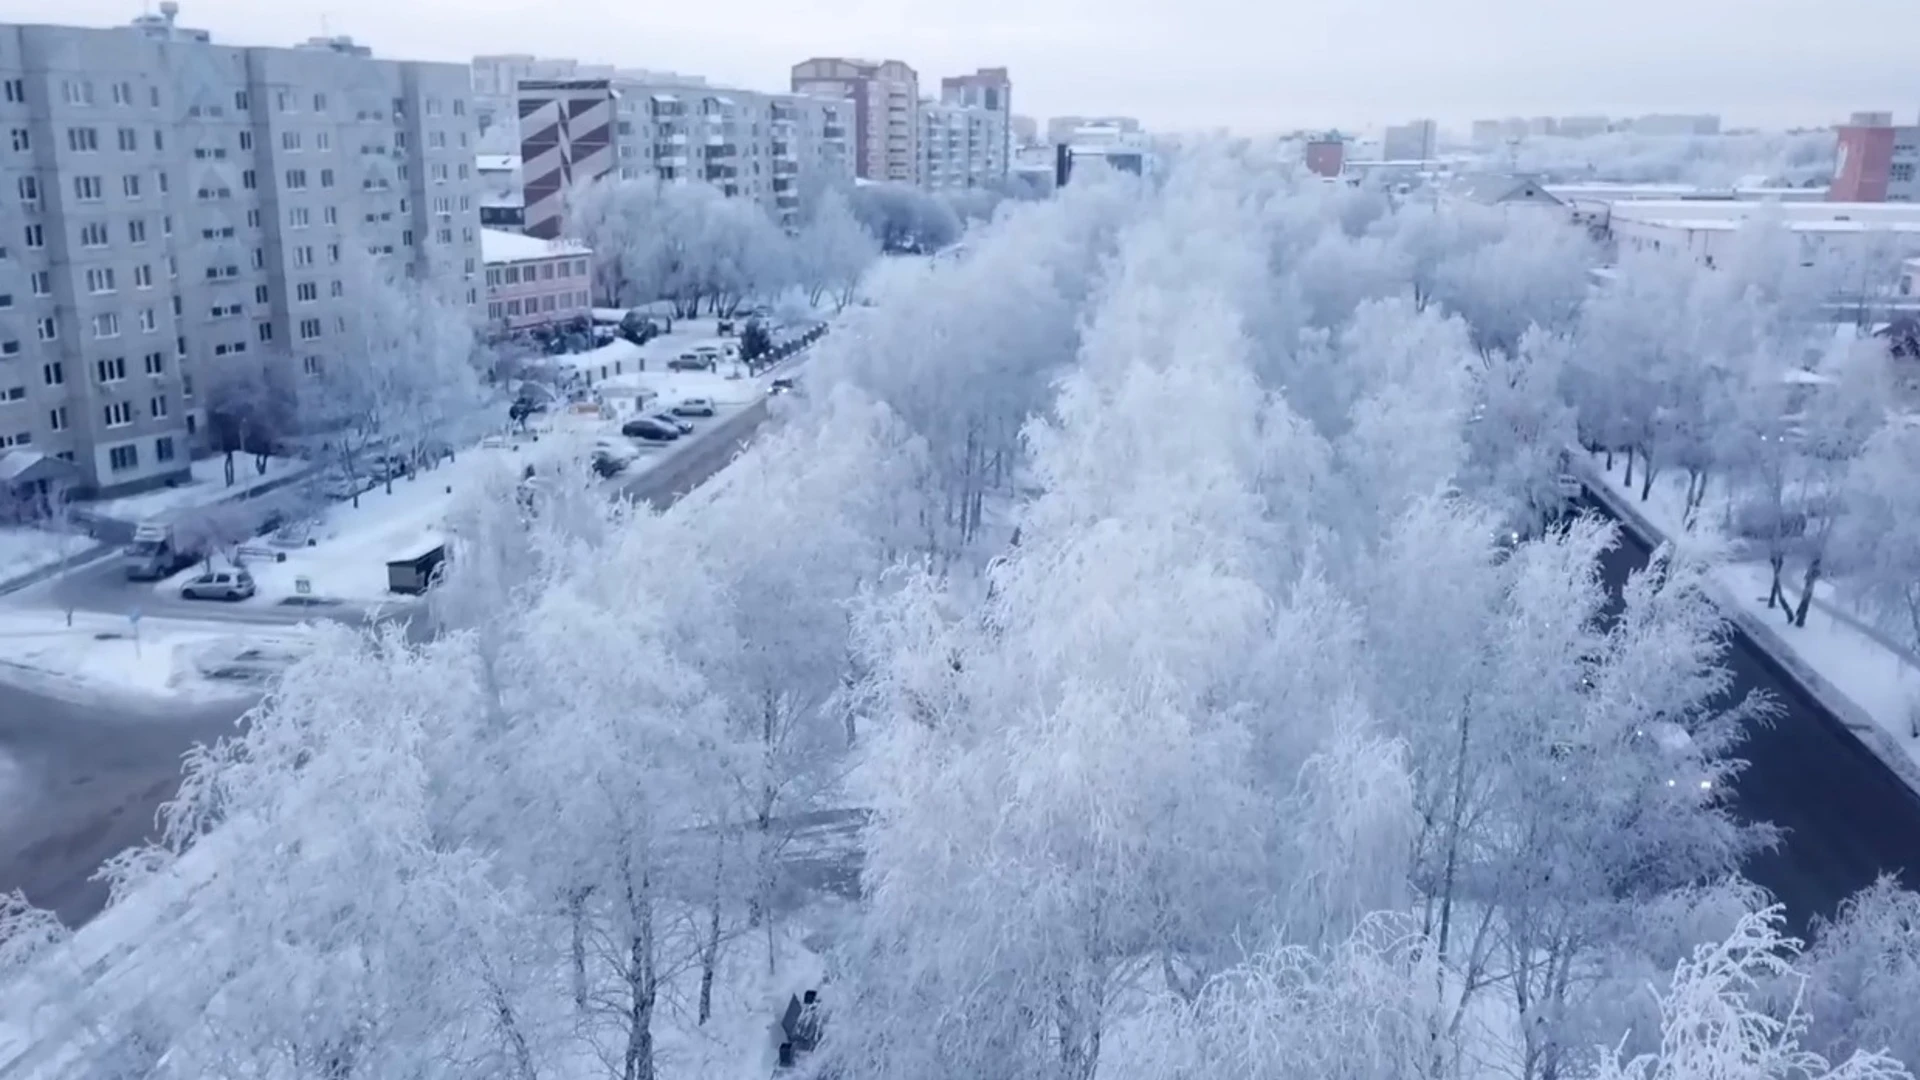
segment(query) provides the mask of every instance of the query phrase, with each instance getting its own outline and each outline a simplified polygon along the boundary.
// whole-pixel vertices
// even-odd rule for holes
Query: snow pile
[[[90,503],[86,507],[97,516],[128,522],[140,522],[181,508],[203,506],[240,498],[256,488],[283,483],[310,470],[312,464],[298,459],[269,457],[265,473],[257,472],[253,455],[234,455],[234,485],[225,483],[225,456],[202,458],[191,463],[191,481],[176,486]]]
[[[142,618],[137,624],[124,617],[88,612],[75,612],[71,627],[61,612],[32,609],[0,611],[0,677],[59,697],[89,699],[101,696],[132,697],[205,698],[228,696],[243,692],[246,687],[207,678],[207,657],[221,653],[236,657],[253,646],[251,638],[238,638],[234,625],[164,618]],[[302,634],[295,628],[274,629],[261,644],[297,649]]]

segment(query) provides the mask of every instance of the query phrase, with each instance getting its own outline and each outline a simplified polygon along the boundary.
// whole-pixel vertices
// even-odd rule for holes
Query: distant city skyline
[[[1125,114],[1156,130],[1230,129],[1248,135],[1327,126],[1370,132],[1420,116],[1453,133],[1479,119],[1517,115],[1719,113],[1728,127],[1822,126],[1839,122],[1856,109],[1892,110],[1898,118],[1920,117],[1920,72],[1906,44],[1920,36],[1920,5],[1908,0],[1833,0],[1810,19],[1804,5],[1786,0],[1700,0],[1684,5],[1618,0],[1602,16],[1576,20],[1523,0],[1364,0],[1312,10],[1255,11],[1234,0],[980,0],[963,6],[919,0],[713,0],[702,4],[610,9],[575,0],[442,0],[282,0],[269,6],[235,0],[183,0],[181,22],[208,30],[226,44],[286,45],[320,33],[346,34],[388,58],[463,62],[476,54],[522,52],[704,75],[713,82],[769,90],[782,88],[792,63],[815,54],[904,60],[920,73],[923,88],[983,66],[1007,66],[1020,91],[1018,111],[1031,116]],[[6,20],[102,26],[125,23],[143,10],[139,0],[13,0]]]

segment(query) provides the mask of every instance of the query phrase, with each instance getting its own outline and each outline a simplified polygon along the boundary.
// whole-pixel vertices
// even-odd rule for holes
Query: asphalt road
[[[157,809],[177,791],[181,756],[191,747],[229,732],[258,696],[195,706],[103,700],[73,703],[0,682],[0,894],[20,888],[34,904],[55,911],[71,927],[91,919],[106,904],[106,888],[88,880],[102,860],[152,835]],[[767,417],[763,401],[717,420],[709,437],[689,446],[653,471],[610,481],[612,489],[657,506],[667,505],[729,463]],[[109,559],[89,596],[105,597],[98,602],[125,604],[127,593],[117,560]],[[263,621],[225,605],[185,602],[189,615]],[[270,621],[289,622],[313,617],[305,614]],[[405,617],[411,610],[386,613],[385,617]],[[153,595],[150,585],[138,585],[146,597]]]
[[[1920,798],[1746,637],[1736,632],[1724,661],[1732,677],[1729,701],[1758,689],[1779,708],[1772,724],[1751,730],[1738,755],[1750,763],[1734,785],[1734,810],[1745,819],[1770,822],[1786,831],[1782,845],[1748,860],[1747,875],[1785,904],[1794,931],[1803,934],[1812,916],[1832,917],[1841,901],[1885,873],[1897,873],[1908,887],[1920,888]],[[1646,565],[1651,550],[1623,527],[1621,544],[1603,558],[1604,577],[1616,596],[1630,573]]]

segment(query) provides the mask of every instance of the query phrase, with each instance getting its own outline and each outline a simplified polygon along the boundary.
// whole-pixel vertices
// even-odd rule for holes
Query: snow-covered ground
[[[1823,583],[1818,587],[1804,627],[1788,626],[1781,610],[1766,608],[1771,571],[1764,561],[1735,561],[1715,571],[1724,594],[1721,602],[1735,605],[1745,624],[1759,630],[1758,645],[1788,655],[1779,657],[1790,670],[1806,669],[1844,696],[1857,714],[1869,719],[1882,736],[1870,743],[1888,761],[1907,782],[1920,788],[1920,740],[1911,736],[1910,711],[1920,700],[1920,669],[1890,649]],[[1607,474],[1603,457],[1588,458],[1592,476],[1603,479],[1614,496],[1639,513],[1667,537],[1684,533],[1685,473],[1656,476],[1648,501],[1640,502],[1637,482],[1632,492],[1624,485],[1625,457],[1616,455],[1614,472]],[[1699,528],[1710,528],[1723,517],[1724,502],[1710,496],[1695,517]],[[1790,600],[1797,603],[1800,592],[1799,569],[1790,567],[1784,581]]]
[[[84,549],[93,542],[85,536],[65,535],[28,526],[0,526],[0,583],[25,575]]]
[[[218,455],[191,462],[192,481],[178,486],[89,503],[85,508],[98,516],[135,523],[183,507],[201,506],[237,498],[257,487],[289,479],[311,469],[310,463],[290,458],[268,458],[265,474],[256,472],[253,454],[237,454],[234,458],[234,484],[230,486],[225,481],[224,455]]]
[[[137,624],[122,616],[76,611],[70,627],[63,612],[38,609],[0,610],[0,678],[65,698],[121,697],[208,698],[235,695],[250,688],[246,682],[210,675],[218,671],[236,677],[244,667],[263,671],[286,662],[303,650],[308,637],[299,628],[244,628],[244,637],[233,624],[162,618],[142,618]]]

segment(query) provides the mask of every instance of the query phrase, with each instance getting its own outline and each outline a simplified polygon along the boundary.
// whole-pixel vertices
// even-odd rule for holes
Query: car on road
[[[715,415],[715,406],[711,399],[700,397],[686,398],[674,406],[671,411],[675,417],[710,417]]]
[[[668,411],[664,411],[648,415],[646,418],[671,428],[683,435],[691,433],[694,429],[694,425],[688,421],[679,417]]]
[[[241,601],[255,596],[256,588],[254,581],[248,572],[242,569],[232,569],[208,572],[198,575],[183,584],[180,590],[181,598],[191,600],[205,599],[231,601]]]
[[[622,424],[621,434],[629,438],[652,442],[670,442],[680,437],[680,433],[677,429],[646,418],[637,418]]]
[[[590,459],[590,466],[596,474],[604,478],[616,475],[624,470],[629,460],[603,449],[596,449]]]
[[[708,370],[713,362],[694,353],[687,353],[668,361],[667,367],[669,371],[679,371],[683,372]]]
[[[775,378],[770,385],[769,393],[774,395],[794,393],[798,389],[796,379],[790,378]]]
[[[1693,740],[1687,731],[1678,724],[1663,720],[1655,720],[1634,731],[1635,740],[1649,740],[1681,767],[1665,778],[1665,786],[1671,789],[1708,793],[1714,789],[1714,781],[1692,762]]]

